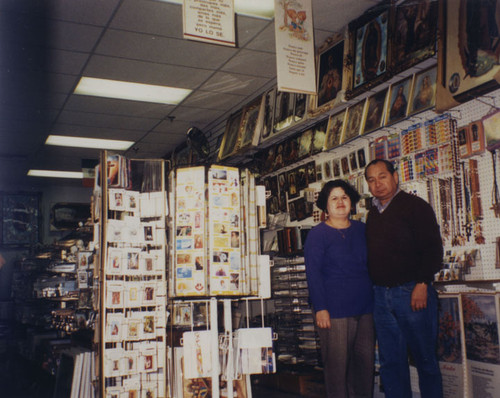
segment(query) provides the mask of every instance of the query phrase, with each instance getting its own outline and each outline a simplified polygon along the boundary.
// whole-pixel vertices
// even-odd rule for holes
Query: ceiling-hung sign
[[[313,30],[312,0],[275,0],[275,25],[276,47],[277,71],[277,80],[278,90],[285,91],[315,94],[315,56]]]
[[[234,5],[234,0],[184,0],[183,7],[183,38],[188,39],[235,47],[235,28]]]

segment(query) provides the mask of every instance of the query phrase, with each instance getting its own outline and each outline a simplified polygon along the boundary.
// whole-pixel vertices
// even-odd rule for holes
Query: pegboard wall
[[[457,292],[474,290],[497,291],[500,284],[490,283],[484,289],[480,286],[471,287],[472,282],[500,279],[500,271],[498,267],[497,240],[500,236],[500,219],[492,208],[492,197],[494,186],[493,161],[500,170],[500,157],[485,150],[473,156],[461,157],[457,131],[472,122],[479,121],[488,114],[500,109],[500,89],[489,94],[472,100],[457,107],[442,116],[430,110],[414,115],[395,124],[381,128],[367,135],[358,137],[327,152],[322,152],[269,174],[263,178],[275,176],[315,160],[318,180],[301,193],[312,201],[326,181],[338,178],[347,179],[365,199],[370,195],[364,176],[364,166],[359,164],[359,150],[363,151],[366,164],[375,157],[375,144],[387,138],[400,138],[401,155],[392,158],[400,174],[400,185],[403,190],[414,193],[432,204],[441,227],[445,252],[444,264],[449,271],[444,272],[438,286],[442,290]],[[403,155],[403,141],[408,130],[414,130],[417,124],[422,129],[434,121],[445,118],[434,125],[449,126],[449,135],[447,141],[425,142],[425,131],[420,137],[424,140],[416,150]],[[319,221],[319,210],[314,206],[313,216],[301,221],[290,221],[284,214],[271,215],[269,224],[277,228],[284,226],[315,226]],[[358,205],[357,219],[365,220],[367,203],[362,199]],[[439,162],[422,158],[422,154],[427,151],[439,157]],[[422,167],[429,167],[429,162],[436,167],[429,173],[423,173]],[[405,168],[409,163],[414,177],[410,179]],[[335,164],[340,164],[340,176],[333,173]],[[347,170],[342,171],[342,162],[350,162]],[[354,167],[350,160],[356,156]],[[387,147],[383,156],[387,158]],[[445,197],[453,198],[446,202]],[[499,175],[496,184],[500,184]]]

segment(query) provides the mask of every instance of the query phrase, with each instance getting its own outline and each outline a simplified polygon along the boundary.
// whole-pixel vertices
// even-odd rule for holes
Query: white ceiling
[[[137,143],[124,154],[136,158],[162,158],[185,140],[188,127],[200,127],[212,141],[220,133],[228,116],[267,88],[276,84],[276,65],[274,31],[274,21],[236,16],[237,47],[233,48],[185,40],[182,36],[182,9],[180,5],[153,0],[2,0],[0,4],[0,190],[39,189],[46,185],[81,185],[79,181],[25,177],[29,168],[80,171],[82,158],[99,158],[99,150],[44,146],[47,135],[52,134],[130,140]],[[151,84],[166,85],[192,89],[193,93],[177,106],[76,95],[72,92],[82,76],[121,80]],[[315,46],[321,45],[327,37],[341,29],[367,9],[377,4],[379,0],[313,0]]]

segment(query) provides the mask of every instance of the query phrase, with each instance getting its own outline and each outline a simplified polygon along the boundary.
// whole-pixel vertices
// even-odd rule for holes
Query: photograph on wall
[[[324,147],[323,150],[326,151],[336,147],[340,144],[343,132],[344,126],[344,122],[346,113],[345,109],[339,113],[333,115],[329,117]]]
[[[328,122],[328,117],[322,121],[315,124],[312,129],[313,131],[313,138],[311,150],[311,156],[322,151],[325,143],[326,133]]]
[[[332,103],[335,104],[339,103],[342,98],[343,59],[344,57],[344,40],[336,42],[332,41],[328,41],[319,49],[317,71],[318,78],[317,97],[317,107]]]
[[[314,132],[312,128],[304,131],[300,134],[298,142],[299,143],[298,148],[298,156],[297,154],[298,159],[302,159],[307,157],[311,155],[313,140]]]
[[[435,106],[436,96],[436,88],[437,68],[433,68],[417,73],[414,78],[410,105],[409,108],[409,114],[413,114]]]
[[[294,121],[297,122],[301,120],[305,117],[308,106],[307,107],[309,100],[309,96],[308,94],[300,93],[295,93],[294,117]]]
[[[456,295],[442,294],[439,297],[438,345],[437,354],[442,375],[443,385],[443,389],[447,394],[444,396],[454,397],[463,396],[464,390],[464,371],[465,361],[463,341],[464,338],[462,326],[462,315],[460,296]]]
[[[274,131],[275,133],[289,126],[294,123],[294,116],[295,94],[293,93],[278,90],[276,96],[275,102],[274,121]]]
[[[366,100],[363,100],[351,106],[347,109],[346,120],[346,124],[344,132],[342,139],[341,144],[343,144],[359,136],[361,131],[363,119],[363,113]]]
[[[347,98],[351,98],[379,83],[388,74],[389,58],[388,44],[389,24],[389,8],[386,6],[379,6],[375,11],[367,13],[349,24],[349,33],[351,46],[350,51],[350,55],[354,62],[354,69],[349,93]]]
[[[474,392],[474,396],[496,396],[500,394],[500,353],[498,329],[499,303],[499,296],[494,294],[478,294],[468,293],[462,295],[463,320],[465,335],[465,342],[468,376],[470,387]]]
[[[408,104],[410,96],[412,77],[409,77],[396,83],[392,84],[390,88],[389,95],[388,108],[386,114],[386,125],[394,123],[403,119],[407,116]]]
[[[266,141],[272,134],[274,127],[274,113],[276,92],[276,88],[269,89],[264,95],[263,116],[263,121],[261,133],[259,143]]]
[[[1,237],[1,244],[7,246],[25,246],[38,243],[39,239],[39,196],[36,194],[7,194],[3,193],[0,197],[2,201],[2,207],[1,222],[2,226],[0,235]]]
[[[237,150],[238,146],[238,141],[241,121],[242,115],[242,111],[240,110],[228,118],[223,138],[219,152],[218,157],[219,160],[222,160],[230,156]]]
[[[476,123],[475,133],[478,137],[475,141],[479,143],[483,141],[479,139],[479,135],[482,130],[485,137],[486,143],[486,148],[490,151],[500,148],[500,129],[497,127],[500,126],[500,110],[484,117],[482,120],[482,127],[480,123]],[[472,143],[471,145],[471,154],[472,152]],[[475,138],[475,137],[471,135],[471,138]]]
[[[300,135],[296,135],[294,136],[289,138],[285,141],[284,150],[284,160],[285,166],[291,165],[291,164],[295,163],[298,159],[299,139]]]
[[[367,98],[367,104],[365,110],[366,116],[362,135],[363,134],[366,134],[375,130],[383,126],[384,120],[384,112],[386,105],[386,100],[388,89],[386,88]]]
[[[244,107],[243,112],[240,129],[240,134],[238,150],[240,150],[257,145],[261,133],[263,122],[264,96],[260,96]]]
[[[393,63],[396,74],[400,71],[405,70],[418,63],[432,56],[436,53],[436,41],[438,17],[438,1],[423,1],[405,0],[396,7],[395,16],[395,23],[392,44]]]
[[[299,196],[299,192],[297,182],[297,176],[296,169],[292,169],[287,172],[288,188],[288,198],[295,198]]]
[[[465,102],[475,95],[480,95],[499,87],[500,75],[500,64],[498,60],[498,42],[500,38],[499,28],[500,14],[500,1],[496,0],[489,1],[453,0],[443,0],[445,10],[442,29],[445,34],[440,35],[438,67],[440,71],[438,75],[438,93],[436,107],[439,111],[447,110],[458,102]]]

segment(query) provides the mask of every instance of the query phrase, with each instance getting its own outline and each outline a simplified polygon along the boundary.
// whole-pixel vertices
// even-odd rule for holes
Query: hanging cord
[[[492,205],[491,209],[495,212],[495,217],[499,218],[500,216],[500,195],[498,186],[497,182],[496,161],[496,150],[492,150],[491,152],[492,156],[493,168],[493,180],[492,201]]]

